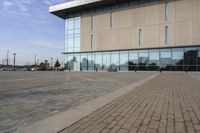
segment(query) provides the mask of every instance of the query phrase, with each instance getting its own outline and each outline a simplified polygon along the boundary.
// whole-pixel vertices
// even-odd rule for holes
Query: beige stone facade
[[[83,15],[81,17],[81,52],[88,51],[116,50],[127,49],[145,48],[164,47],[182,46],[193,45],[200,45],[200,0],[168,0],[168,20],[165,19],[166,15],[166,7],[165,0],[159,0],[161,1],[156,1],[137,5],[137,4],[127,7],[118,9],[99,12]],[[166,43],[166,32],[165,30],[166,26],[168,27],[167,44]],[[140,28],[142,30],[142,34],[139,36],[139,32]],[[109,21],[112,17],[112,22]]]

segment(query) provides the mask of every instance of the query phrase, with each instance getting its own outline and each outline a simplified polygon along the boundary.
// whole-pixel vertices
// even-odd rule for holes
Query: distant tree
[[[54,65],[57,70],[61,65],[58,60],[54,63],[56,64]]]
[[[45,62],[41,62],[39,66],[41,70],[46,70],[50,67],[49,66],[48,60],[43,61]]]
[[[41,62],[39,66],[41,70],[46,70],[46,66],[44,62]]]
[[[45,60],[44,62],[46,67],[48,68],[49,66],[48,60]]]

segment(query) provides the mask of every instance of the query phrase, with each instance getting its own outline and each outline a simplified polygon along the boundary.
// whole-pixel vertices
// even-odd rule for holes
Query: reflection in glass
[[[161,49],[160,52],[160,58],[161,66],[160,67],[164,70],[170,70],[171,68],[170,69],[171,63],[171,49]]]
[[[189,71],[195,71],[199,70],[200,72],[200,52],[197,48],[191,47],[193,48],[173,48],[161,49],[139,50],[124,51],[102,52],[97,52],[83,53],[71,54],[67,54],[65,58],[66,61],[65,66],[67,70],[75,71],[84,70],[90,70],[95,71],[93,70],[102,71],[124,71],[145,70],[157,71],[161,68],[163,70],[182,71],[186,69]]]
[[[197,63],[197,59],[196,61],[197,57],[197,49],[195,48],[186,48],[184,54],[184,61],[185,65],[196,65]]]
[[[103,52],[103,63],[102,68],[104,71],[108,71],[110,67],[110,60],[111,56],[110,58],[110,52]]]
[[[129,71],[133,71],[137,69],[138,61],[138,51],[129,51],[129,60],[128,64],[129,68]]]
[[[88,64],[87,53],[83,53],[82,55],[81,53],[81,68],[79,69],[84,70],[88,70]]]
[[[159,50],[149,50],[149,70],[153,71],[158,70],[159,70],[160,60],[160,59],[159,55],[160,57]]]
[[[185,48],[184,57],[185,69],[189,70],[190,71],[196,71],[197,70],[196,65],[197,65],[197,61],[198,53],[197,48]]]
[[[72,71],[73,71],[73,54],[69,54],[68,56],[67,54],[67,70]]]
[[[184,60],[183,57],[184,53],[183,49],[179,48],[174,48],[176,49],[172,49],[172,63],[171,70],[176,71],[182,71],[183,69]]]
[[[172,49],[172,65],[183,65],[183,57],[184,53],[183,49]]]
[[[198,52],[198,65],[200,65],[200,49]]]
[[[95,67],[96,69],[94,70],[101,71],[102,69],[102,53],[100,52],[96,53],[95,54]]]
[[[93,53],[88,53],[88,70],[94,70],[94,57]]]
[[[73,70],[76,71],[80,71],[80,54],[74,54],[73,59]]]
[[[109,69],[111,71],[118,71],[119,69],[119,52],[111,52],[111,65]]]
[[[139,51],[139,53],[138,63],[139,63],[138,69],[141,70],[147,70],[148,60],[148,51],[146,50],[143,50]]]
[[[120,71],[128,71],[128,51],[120,51]]]

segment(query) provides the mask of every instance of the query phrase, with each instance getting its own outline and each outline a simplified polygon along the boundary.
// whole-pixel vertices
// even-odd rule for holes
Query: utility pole
[[[39,60],[38,58],[37,60],[37,65],[39,66],[40,65]]]
[[[8,60],[9,56],[9,50],[7,50],[7,55],[6,64],[6,68],[8,68],[8,65],[9,61],[8,63],[9,58]]]
[[[15,72],[15,67],[16,57],[16,53],[13,53],[14,57],[14,58],[13,62],[14,60],[13,65],[13,69]]]
[[[37,66],[36,61],[36,53],[35,56],[35,68]]]
[[[53,58],[51,58],[51,70],[53,70]]]

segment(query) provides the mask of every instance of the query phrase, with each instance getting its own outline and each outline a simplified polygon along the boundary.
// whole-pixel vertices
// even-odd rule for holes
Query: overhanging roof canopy
[[[86,11],[91,9],[95,9],[96,8],[110,5],[114,4],[121,3],[129,1],[130,0],[74,0],[72,1],[60,4],[53,6],[52,5],[49,9],[49,12],[61,18],[65,19],[67,14],[75,13],[77,12]]]

